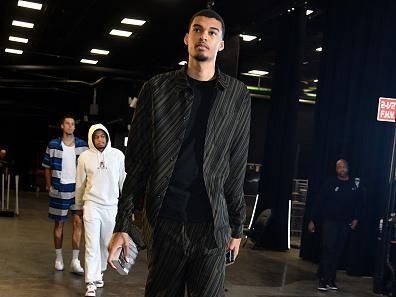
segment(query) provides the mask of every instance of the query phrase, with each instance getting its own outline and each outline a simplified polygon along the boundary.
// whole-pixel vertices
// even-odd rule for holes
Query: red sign
[[[395,122],[396,120],[396,99],[390,98],[386,98],[380,97],[379,100],[377,118],[378,121]]]

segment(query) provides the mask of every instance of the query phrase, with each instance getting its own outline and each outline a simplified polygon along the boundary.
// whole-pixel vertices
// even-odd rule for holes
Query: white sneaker
[[[79,259],[75,259],[71,261],[70,268],[71,272],[79,275],[83,275],[84,274],[84,270],[81,266]]]
[[[93,282],[89,282],[91,283],[87,283],[86,290],[87,288],[85,295],[87,297],[95,297],[96,295],[96,288],[97,288]]]
[[[64,265],[63,260],[60,260],[56,259],[55,262],[55,270],[59,271],[63,271],[64,269]]]
[[[98,281],[96,281],[94,282],[97,288],[101,288],[104,287],[104,281],[102,280]]]

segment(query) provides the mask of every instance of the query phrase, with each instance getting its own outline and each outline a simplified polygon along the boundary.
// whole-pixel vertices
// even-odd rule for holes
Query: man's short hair
[[[224,38],[225,32],[225,24],[223,19],[217,12],[212,9],[203,9],[194,14],[190,19],[187,30],[188,33],[194,19],[195,18],[199,16],[204,16],[204,17],[217,19],[221,24],[222,34],[222,38]]]
[[[63,115],[60,121],[60,125],[62,125],[64,122],[66,118],[72,118],[75,122],[75,117],[71,114],[66,114],[64,115]]]

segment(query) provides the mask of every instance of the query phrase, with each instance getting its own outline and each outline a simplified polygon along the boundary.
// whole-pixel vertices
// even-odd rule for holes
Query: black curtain
[[[372,273],[375,261],[375,251],[378,220],[383,216],[386,200],[391,152],[392,137],[394,125],[386,123],[380,123],[376,121],[378,98],[382,96],[396,98],[396,27],[394,23],[396,12],[396,0],[352,0],[346,1],[332,0],[327,3],[321,67],[319,81],[319,87],[315,115],[315,132],[312,175],[309,180],[309,189],[306,213],[308,219],[313,204],[324,180],[335,173],[335,162],[340,156],[349,160],[352,176],[359,176],[366,191],[363,216],[349,243],[345,266],[351,275],[368,275]],[[320,252],[320,236],[307,234],[305,227],[301,255],[304,259],[317,260]]]
[[[260,195],[256,213],[256,217],[266,208],[272,208],[272,216],[263,236],[257,240],[256,246],[280,250],[286,250],[288,246],[288,211],[292,188],[292,181],[294,169],[294,161],[296,149],[296,123],[299,99],[298,97],[306,24],[305,8],[300,7],[290,13],[286,13],[280,17],[277,35],[278,37],[276,62],[272,85],[271,102],[265,145],[264,158],[260,183]]]
[[[229,38],[225,39],[225,46],[223,51],[218,54],[217,62],[222,72],[223,72],[233,77],[237,78],[238,76],[239,61],[240,39],[239,35],[234,35]]]

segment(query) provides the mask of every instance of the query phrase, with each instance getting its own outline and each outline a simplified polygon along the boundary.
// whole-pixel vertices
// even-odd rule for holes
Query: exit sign
[[[392,98],[388,98],[380,97],[378,106],[377,119],[378,121],[395,122],[396,118],[396,99]]]

